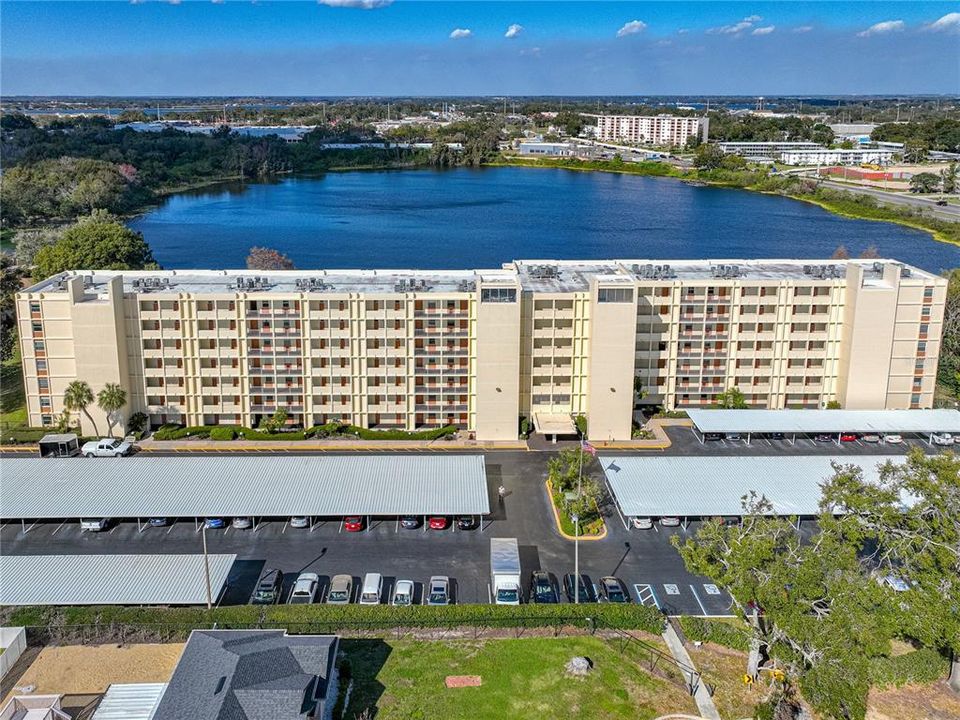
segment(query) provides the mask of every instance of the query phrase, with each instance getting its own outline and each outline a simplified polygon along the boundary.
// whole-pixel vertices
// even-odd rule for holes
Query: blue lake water
[[[644,258],[657,259],[785,257],[789,258],[825,258],[842,243],[854,257],[873,244],[883,257],[894,257],[933,271],[960,265],[960,249],[934,240],[926,233],[893,224],[845,219],[807,203],[738,190],[690,186],[672,179],[545,169],[491,168],[332,173],[319,177],[285,179],[276,183],[220,186],[169,197],[160,207],[130,222],[143,233],[159,263],[166,268],[242,268],[250,246],[268,246],[287,254],[299,268],[492,268],[512,259]]]

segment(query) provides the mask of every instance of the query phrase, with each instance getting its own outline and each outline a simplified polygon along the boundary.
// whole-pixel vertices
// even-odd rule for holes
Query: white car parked
[[[944,446],[949,446],[955,444],[955,438],[951,434],[947,433],[934,433],[932,437],[933,444]]]
[[[887,444],[899,444],[903,443],[903,437],[899,434],[886,434],[882,436],[883,442]]]
[[[642,529],[644,530],[653,528],[653,522],[652,518],[648,517],[638,517],[633,517],[632,521],[633,527],[637,529]]]
[[[319,584],[319,577],[316,573],[302,572],[297,578],[288,600],[288,604],[312,604],[315,600]]]
[[[414,583],[409,580],[397,580],[391,604],[394,606],[412,606],[414,598]]]
[[[129,442],[114,438],[106,438],[88,442],[81,447],[81,452],[86,458],[99,457],[121,457],[129,454],[133,445]]]

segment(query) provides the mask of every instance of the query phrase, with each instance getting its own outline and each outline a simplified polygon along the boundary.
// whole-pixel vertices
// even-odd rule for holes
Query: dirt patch
[[[951,692],[945,681],[923,685],[909,685],[898,688],[891,688],[880,690],[872,689],[868,697],[867,720],[955,720],[960,717],[960,697]]]
[[[183,650],[183,644],[141,644],[122,646],[113,645],[45,647],[19,679],[15,683],[15,687],[34,686],[33,694],[82,694],[103,693],[111,683],[168,682]]]

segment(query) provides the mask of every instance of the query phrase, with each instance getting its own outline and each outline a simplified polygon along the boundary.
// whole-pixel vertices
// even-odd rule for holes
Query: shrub
[[[193,437],[205,438],[209,436],[210,428],[203,426],[197,426],[185,427],[174,424],[167,424],[158,429],[153,435],[154,439],[159,440],[175,440]]]
[[[575,423],[577,430],[581,437],[586,437],[587,433],[588,426],[588,422],[586,417],[582,415],[577,415],[575,419]]]
[[[893,657],[877,657],[870,660],[869,673],[871,684],[879,686],[900,686],[911,683],[931,683],[945,676],[949,669],[949,661],[934,649],[922,648],[905,654]]]
[[[210,429],[209,438],[216,441],[229,441],[235,439],[236,435],[236,432],[234,428],[229,426],[220,426]]]
[[[31,444],[36,443],[45,435],[56,430],[52,428],[7,427],[6,427],[3,427],[0,442],[12,444]]]
[[[148,421],[148,416],[142,412],[136,412],[127,420],[127,432],[133,434],[140,433],[142,434],[146,429]]]
[[[721,621],[688,616],[681,616],[679,620],[684,633],[688,639],[695,641],[708,642],[746,652],[750,647],[751,634],[746,627],[737,627],[729,623]]]

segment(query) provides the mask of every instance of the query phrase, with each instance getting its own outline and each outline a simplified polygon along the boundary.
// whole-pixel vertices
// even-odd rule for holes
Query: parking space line
[[[639,602],[644,605],[648,605],[651,601],[659,611],[661,607],[659,600],[657,598],[652,585],[648,584],[634,584],[634,588]]]
[[[693,584],[690,584],[689,586],[701,610],[703,615],[705,616],[709,615],[698,594]]]
[[[169,534],[173,528],[174,525],[177,519],[173,519],[166,531],[166,534]]]

